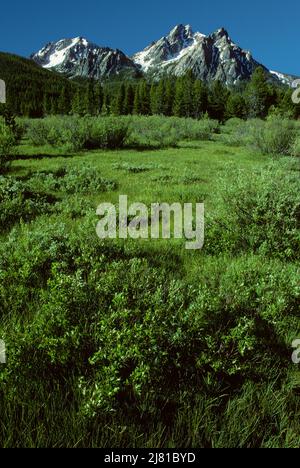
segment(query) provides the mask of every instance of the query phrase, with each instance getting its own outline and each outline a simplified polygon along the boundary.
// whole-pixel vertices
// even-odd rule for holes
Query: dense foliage
[[[1,78],[6,81],[8,92],[8,106],[13,114],[32,117],[40,117],[52,115],[64,115],[73,114],[82,116],[89,115],[157,115],[198,118],[208,113],[210,118],[222,121],[232,117],[244,118],[265,117],[270,113],[275,113],[296,118],[300,115],[300,106],[295,106],[292,101],[292,90],[283,86],[279,86],[267,81],[264,70],[258,67],[250,82],[230,89],[217,81],[209,85],[195,78],[191,72],[182,77],[165,77],[158,82],[142,79],[130,80],[122,79],[99,82],[86,79],[69,80],[56,73],[41,68],[32,61],[11,55],[1,53],[0,58]]]
[[[0,179],[1,242],[0,247],[0,334],[7,347],[7,365],[0,365],[0,446],[53,447],[299,447],[299,372],[291,360],[293,340],[299,336],[300,275],[300,193],[298,152],[299,127],[296,122],[272,114],[267,120],[231,118],[224,126],[206,116],[198,120],[175,117],[58,116],[41,119],[2,123],[0,137],[10,131],[17,146],[18,136],[25,132],[18,150],[17,160]],[[132,200],[148,202],[163,201],[206,202],[206,241],[202,252],[186,252],[183,240],[145,242],[98,239],[95,233],[97,204],[102,200],[115,202],[119,193],[127,193]]]

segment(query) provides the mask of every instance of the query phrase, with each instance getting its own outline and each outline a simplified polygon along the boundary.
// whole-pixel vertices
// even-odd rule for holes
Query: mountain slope
[[[258,66],[262,66],[270,80],[278,84],[291,85],[296,77],[270,70],[254,59],[251,52],[244,50],[232,41],[227,31],[223,28],[207,36],[198,32],[194,33],[190,25],[181,24],[172,29],[169,34],[152,43],[142,51],[137,53],[130,58],[121,51],[99,46],[81,37],[70,39],[63,39],[57,42],[51,42],[31,57],[36,63],[44,68],[56,71],[70,78],[79,77],[92,78],[100,80],[113,77],[138,77],[144,75],[157,79],[165,75],[182,76],[191,70],[197,78],[207,82],[218,80],[228,85],[235,85],[251,78],[252,73]]]
[[[42,114],[43,102],[44,96],[48,95],[55,98],[59,96],[63,87],[71,92],[77,85],[69,80],[56,73],[44,69],[37,65],[34,61],[10,54],[6,53],[0,53],[0,78],[5,81],[7,90],[7,103],[11,110],[16,114],[21,114],[25,112],[26,115],[38,116]]]
[[[263,67],[272,81],[289,84],[293,81],[294,77],[270,71],[255,60],[250,52],[242,49],[231,40],[227,31],[223,28],[208,36],[200,33],[193,33],[191,26],[178,25],[167,35],[152,44],[142,51],[136,54],[132,57],[133,61],[139,65],[142,71],[155,77],[159,77],[165,74],[172,74],[179,77],[191,69],[196,77],[205,81],[219,80],[226,84],[231,85],[236,84],[241,81],[249,80],[254,70],[259,66]]]
[[[131,76],[136,76],[140,73],[137,65],[120,50],[114,50],[107,47],[101,47],[81,37],[71,39],[65,39],[47,44],[44,48],[31,57],[37,64],[45,68],[57,71],[69,77],[86,77],[100,79],[116,76],[124,75]]]

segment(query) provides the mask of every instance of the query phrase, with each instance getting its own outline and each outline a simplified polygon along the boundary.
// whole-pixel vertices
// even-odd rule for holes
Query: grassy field
[[[1,181],[1,187],[0,333],[7,345],[8,363],[0,367],[0,446],[11,447],[298,447],[300,442],[299,407],[300,373],[291,359],[293,340],[299,336],[300,289],[299,284],[299,158],[264,154],[253,146],[227,139],[232,129],[211,134],[210,140],[186,140],[164,149],[134,148],[67,151],[49,145],[33,146],[25,137],[18,148],[18,155]],[[205,247],[200,251],[186,251],[183,240],[99,240],[96,234],[96,207],[103,202],[118,203],[119,194],[128,195],[129,203],[182,202],[204,202],[206,213]]]

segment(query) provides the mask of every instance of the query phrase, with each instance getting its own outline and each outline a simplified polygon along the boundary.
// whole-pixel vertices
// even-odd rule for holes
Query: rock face
[[[141,52],[135,54],[132,58],[134,62],[138,64],[143,72],[159,77],[165,74],[172,74],[176,76],[181,76],[191,69],[196,77],[207,82],[218,80],[228,85],[234,85],[245,80],[249,80],[253,72],[258,66],[262,66],[273,81],[282,82],[289,84],[294,78],[290,76],[274,72],[270,72],[267,68],[257,62],[249,51],[245,51],[233,42],[224,28],[218,30],[209,36],[199,33],[193,33],[191,26],[178,25],[168,35],[153,43]]]
[[[81,37],[73,39],[64,39],[57,42],[53,42],[48,44],[37,53],[30,56],[36,63],[45,68],[51,69],[64,74],[70,77],[86,77],[100,79],[125,74],[131,76],[137,76],[140,72],[136,64],[120,50],[115,50],[105,47],[101,47],[94,44]]]
[[[165,75],[181,76],[191,70],[197,78],[207,82],[218,80],[228,85],[235,85],[242,81],[249,80],[256,67],[262,66],[271,80],[275,82],[291,85],[295,77],[272,71],[257,62],[249,51],[245,51],[232,41],[224,27],[207,36],[198,32],[194,33],[190,25],[177,25],[169,34],[154,42],[142,51],[130,58],[121,51],[98,46],[81,37],[73,39],[65,39],[47,44],[44,48],[31,57],[36,63],[45,68],[52,69],[69,77],[86,77],[100,79],[121,75],[132,76],[146,75],[158,79]]]

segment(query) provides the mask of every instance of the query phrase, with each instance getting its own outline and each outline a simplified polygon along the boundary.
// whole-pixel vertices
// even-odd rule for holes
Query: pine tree
[[[252,78],[246,90],[246,98],[248,110],[248,116],[252,118],[258,117],[263,118],[267,116],[268,112],[269,105],[270,93],[265,72],[262,67],[258,67],[253,74]]]
[[[49,94],[47,93],[45,93],[43,99],[43,115],[46,116],[50,115],[51,113],[51,98]]]
[[[134,99],[134,91],[133,86],[129,83],[128,83],[125,90],[124,108],[123,110],[125,115],[130,115],[133,113]]]
[[[182,109],[184,118],[185,117],[193,117],[194,115],[194,76],[191,70],[183,77],[183,93],[182,100],[183,100],[182,104],[183,108]]]
[[[173,114],[174,96],[174,82],[169,77],[165,82],[165,99],[164,97],[165,104],[164,113],[166,116],[170,116]]]
[[[160,80],[159,84],[157,85],[152,85],[151,90],[150,96],[151,106],[150,104],[151,109],[151,113],[154,115],[164,115],[165,113],[166,104],[165,99],[165,84],[164,80]]]
[[[99,115],[101,113],[103,104],[103,89],[101,84],[99,83],[97,83],[94,89],[94,113],[95,115]]]
[[[103,99],[103,103],[101,111],[102,116],[103,115],[109,115],[110,113],[110,98],[108,93],[106,89],[104,90]]]
[[[194,84],[194,117],[198,119],[206,113],[208,109],[208,95],[206,87],[200,80],[196,80]]]
[[[144,80],[143,79],[139,86],[140,88],[139,94],[140,104],[140,111],[142,115],[150,115],[150,89],[148,83]]]
[[[118,92],[113,104],[112,113],[117,116],[123,115],[124,114],[125,94],[125,84],[122,82],[118,90]]]
[[[80,115],[80,116],[84,115],[82,89],[78,87],[76,91],[73,95],[71,107],[71,110],[72,114],[76,115]]]
[[[236,93],[231,93],[227,101],[226,108],[226,118],[228,118],[237,117],[242,119],[246,117],[247,113],[247,109],[246,104],[244,97],[240,94]]]
[[[64,86],[61,91],[58,101],[57,108],[57,110],[60,115],[64,115],[69,114],[70,110],[70,99],[68,91],[66,87],[67,86]]]
[[[215,81],[212,85],[209,94],[209,114],[211,118],[216,119],[222,122],[225,120],[227,101],[229,96],[229,92],[227,88],[219,81]]]
[[[95,111],[95,105],[94,84],[94,80],[90,79],[85,94],[83,104],[84,113],[88,115],[94,115]]]
[[[142,113],[141,97],[140,88],[140,84],[139,84],[136,86],[134,100],[133,113],[136,115],[141,115]]]
[[[296,119],[298,119],[300,115],[300,104],[295,104],[293,101],[292,96],[295,90],[291,89],[287,89],[280,97],[279,102],[279,111],[284,115],[286,115]]]
[[[179,77],[181,78],[177,78],[175,86],[175,95],[173,109],[173,114],[178,117],[183,117],[184,115],[184,99],[183,101],[184,93],[184,89],[183,78]]]

